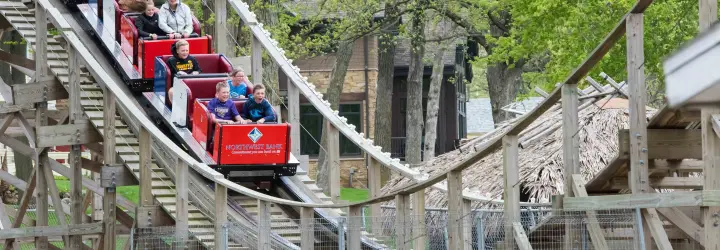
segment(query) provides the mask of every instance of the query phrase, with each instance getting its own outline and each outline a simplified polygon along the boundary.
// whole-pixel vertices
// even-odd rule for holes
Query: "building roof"
[[[496,128],[493,119],[490,98],[475,98],[469,100],[466,104],[467,115],[467,130],[468,134],[475,133],[487,133],[492,131]],[[511,108],[516,111],[525,112],[529,112],[540,103],[543,101],[543,97],[530,97],[524,100],[510,104],[507,107]]]
[[[521,133],[519,140],[521,146],[519,150],[520,180],[521,192],[532,202],[549,202],[551,196],[563,193],[563,182],[562,137],[562,116],[559,102]],[[618,131],[629,127],[629,110],[626,102],[615,101],[611,102],[619,105],[602,106],[608,99],[600,100],[593,104],[585,105],[579,112],[580,129],[578,133],[580,144],[580,164],[582,176],[587,180],[591,179],[616,157],[618,150],[617,139]],[[497,150],[463,171],[463,189],[492,199],[502,199],[503,191],[503,157],[502,150]],[[459,149],[439,156],[416,169],[433,176],[462,161],[471,156],[474,152],[509,129],[509,126],[504,126],[490,132],[487,136],[475,138]],[[447,194],[429,187],[426,191],[426,207],[447,207]],[[413,180],[400,176],[394,176],[383,189],[382,194],[411,184]],[[491,207],[491,204],[473,204],[473,207]],[[649,108],[647,117],[651,117],[655,110]]]

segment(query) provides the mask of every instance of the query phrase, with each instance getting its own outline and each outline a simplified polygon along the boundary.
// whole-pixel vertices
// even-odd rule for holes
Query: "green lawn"
[[[346,200],[351,202],[355,202],[367,200],[369,197],[369,190],[365,189],[345,188],[341,188],[340,197],[341,200]]]
[[[118,187],[117,190],[118,194],[122,196],[135,203],[138,203],[139,199],[139,186],[121,186],[123,187]],[[70,188],[69,180],[65,179],[61,179],[59,178],[55,180],[55,181],[57,185],[60,192],[69,192]]]

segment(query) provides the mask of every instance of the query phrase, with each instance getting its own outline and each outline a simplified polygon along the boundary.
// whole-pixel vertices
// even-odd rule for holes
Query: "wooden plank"
[[[658,178],[650,178],[650,186],[654,188],[669,189],[702,189],[704,181],[701,177],[660,177]],[[625,189],[629,188],[627,178],[622,177],[618,177],[613,179],[612,190],[618,190]]]
[[[644,71],[643,22],[645,15],[641,13],[631,14],[627,16],[627,64],[628,80],[630,91],[630,135],[630,184],[632,193],[636,193],[647,192],[649,188],[648,155],[648,151],[654,150],[648,146],[648,137],[646,113],[646,87]]]
[[[106,165],[111,165],[116,163],[116,153],[115,148],[116,144],[115,139],[115,128],[114,123],[116,112],[116,106],[115,95],[107,89],[103,89],[104,107],[105,108],[103,117],[105,126],[104,129],[104,138],[103,142],[104,148],[104,160]],[[115,246],[114,242],[116,241],[115,231],[116,227],[116,210],[115,201],[117,196],[115,187],[104,188],[103,213],[104,233],[100,245],[102,245],[104,250],[115,250]]]
[[[417,192],[412,195],[413,210],[412,212],[414,225],[426,225],[426,211],[425,207],[426,195],[425,189]],[[412,230],[413,248],[416,249],[425,249],[427,237],[426,238],[427,233],[421,230]]]
[[[58,226],[43,226],[20,228],[5,229],[0,232],[0,239],[5,239],[25,237],[48,237],[59,236],[78,235],[97,234],[103,232],[102,223],[91,223],[89,224]]]
[[[334,127],[331,123],[326,120],[324,123],[327,137],[327,144],[325,148],[326,152],[326,159],[327,169],[330,171],[329,176],[330,196],[334,204],[340,201],[340,166],[339,137],[339,133],[338,129]]]
[[[140,162],[139,166],[140,174],[139,180],[140,182],[140,206],[153,206],[152,183],[152,153],[151,151],[152,139],[147,129],[141,127],[138,140],[139,140],[139,154]]]
[[[594,249],[609,249],[608,243],[606,241],[601,228],[595,211],[587,211],[586,214],[588,218],[587,228],[588,228]],[[580,174],[573,174],[572,177],[573,184],[572,186],[574,194],[578,197],[588,197],[587,193],[585,189],[585,182]]]
[[[108,165],[101,168],[101,180],[100,185],[104,188],[119,186],[129,186],[138,185],[138,182],[133,173],[123,165],[119,164],[113,165]]]
[[[648,226],[649,226],[649,230],[659,250],[672,250],[673,248],[666,233],[662,222],[659,217],[656,210],[652,208],[642,209],[643,217],[646,221]]]
[[[462,190],[462,171],[455,170],[447,174],[448,196],[447,195],[448,205],[448,233],[449,249],[462,249],[464,245],[463,232],[463,228],[462,218],[464,218],[462,211],[463,205]]]
[[[572,175],[580,172],[579,155],[579,137],[577,136],[579,128],[578,121],[578,102],[577,84],[563,84],[561,88],[562,90],[562,115],[563,149],[564,183],[564,197],[571,197],[573,193],[572,190],[573,184],[572,179]],[[565,222],[565,228],[566,234],[564,237],[564,247],[567,249],[576,248],[577,236],[572,229],[573,226],[571,222]]]
[[[505,214],[505,225],[510,225],[515,222],[520,222],[520,207],[519,203],[520,199],[519,178],[519,170],[518,135],[506,135],[503,139],[503,153],[504,185],[504,196],[505,204],[504,208]],[[506,227],[505,234],[506,239],[512,239],[514,232],[510,227]],[[508,240],[505,244],[506,249],[512,249],[513,242]]]
[[[41,101],[57,100],[62,99],[67,99],[69,95],[61,82],[53,76],[46,76],[39,78],[34,82],[26,84],[15,84],[11,86],[14,104],[18,105],[23,104],[29,104]]]
[[[0,227],[1,225],[3,229],[8,229],[12,228],[12,224],[10,220],[10,215],[6,210],[6,206],[8,206],[4,204],[0,204]],[[19,248],[19,244],[17,241],[12,244],[12,249],[21,249]],[[5,248],[3,249],[7,249],[9,248]]]
[[[37,226],[41,227],[49,225],[49,218],[48,211],[49,207],[48,200],[48,185],[55,185],[53,178],[46,174],[50,167],[48,163],[47,163],[49,159],[47,150],[40,149],[40,148],[35,147],[37,160],[35,163],[36,167],[37,188],[36,186],[36,218]],[[36,104],[36,114],[35,123],[36,127],[39,127],[47,125],[47,117],[44,112],[47,110],[47,102],[40,102]],[[46,236],[36,238],[36,245],[39,250],[47,249],[48,239]],[[65,247],[69,242],[65,241]],[[38,140],[34,138],[35,142]]]
[[[691,218],[677,208],[657,208],[657,212],[661,214],[669,221],[675,225],[681,230],[688,236],[696,241],[703,246],[705,245],[704,233],[704,229],[700,226]]]
[[[53,204],[57,220],[60,225],[64,226],[68,225],[66,214],[63,208],[63,203],[62,205],[60,194],[57,185],[54,180],[54,175],[53,177],[52,171],[47,163],[43,168],[45,180],[47,181],[47,185],[49,190],[49,195]],[[65,247],[69,247],[70,242],[69,237],[63,236],[63,240]]]
[[[0,60],[9,64],[14,65],[20,66],[34,71],[36,66],[36,62],[33,60],[26,57],[13,54],[10,53],[3,50],[0,50]]]
[[[300,245],[302,250],[314,250],[315,241],[315,237],[314,233],[315,233],[314,227],[315,223],[314,214],[314,209],[306,207],[300,207],[301,213],[300,211],[301,224],[299,229],[301,233],[301,241]],[[377,233],[376,230],[372,232]]]
[[[513,222],[512,226],[514,233],[514,238],[520,250],[532,250],[532,247],[525,232],[521,223],[519,222]]]
[[[291,125],[290,138],[291,136],[291,151],[293,155],[299,156],[301,151],[300,150],[300,134],[301,130],[300,115],[300,94],[298,89],[293,83],[289,82],[288,78],[284,76],[284,72],[280,71],[279,74],[283,74],[284,77],[280,77],[288,82],[286,83],[287,89],[287,97],[288,101],[287,106],[287,111],[288,121]]]
[[[701,32],[709,28],[712,24],[716,22],[718,18],[718,5],[717,1],[705,0],[699,0],[699,29]]]
[[[271,224],[269,219],[261,219],[264,218],[271,218],[270,214],[271,210],[271,206],[269,202],[261,200],[258,200],[258,210],[256,218],[262,218],[258,220],[258,237],[257,235],[258,243],[258,250],[271,250],[271,240],[270,236],[271,230]],[[224,201],[221,205],[225,206]]]
[[[263,79],[262,72],[263,72],[262,65],[262,56],[263,48],[262,44],[257,37],[253,36],[251,48],[251,58],[252,82],[257,83],[263,83]]]
[[[397,250],[411,250],[411,225],[410,199],[409,195],[397,195],[395,201],[396,205],[395,228],[395,246]]]
[[[0,170],[0,180],[1,180],[21,190],[26,190],[27,186],[26,182],[5,171]]]
[[[177,158],[175,170],[176,199],[175,224],[177,233],[175,238],[181,239],[178,241],[183,242],[187,239],[188,223],[189,195],[188,178],[189,173],[187,163]]]
[[[712,198],[717,196],[718,191],[714,190],[706,190],[702,191],[677,192],[665,193],[649,193],[599,196],[585,197],[564,197],[563,204],[564,209],[572,211],[602,210],[609,209],[649,208],[673,207],[692,206],[699,206],[705,203],[704,197]],[[715,198],[710,202],[715,203]]]
[[[369,160],[368,161],[369,164],[368,169],[368,184],[369,194],[371,198],[375,198],[380,196],[382,187],[381,180],[381,168],[383,167],[379,161],[372,157],[373,156],[368,155]],[[382,211],[380,203],[374,203],[370,204],[371,222],[372,232],[381,232],[382,229],[381,225],[381,221]]]
[[[37,128],[37,143],[38,147],[49,147],[69,145],[77,145],[102,141],[102,137],[89,120],[80,120],[73,123],[73,124],[49,126],[42,126]]]
[[[70,188],[71,204],[70,208],[71,218],[71,223],[75,225],[82,224],[85,216],[85,207],[83,206],[82,187],[82,170],[84,165],[82,159],[81,145],[72,145],[69,155],[69,161],[72,174],[70,178]],[[69,244],[70,249],[80,249],[81,246],[84,246],[81,236],[71,236]]]
[[[79,166],[81,166],[83,170],[84,169],[90,171],[94,173],[100,173],[102,168],[103,164],[89,159],[84,158],[80,158],[80,162]],[[73,158],[72,155],[69,158]],[[71,153],[72,154],[72,150]]]
[[[348,250],[362,250],[362,241],[361,243],[362,235],[363,221],[362,210],[363,206],[350,206],[348,213],[348,222],[347,231],[348,236],[347,238]],[[415,249],[425,249],[423,248],[419,248],[414,245]]]
[[[549,95],[549,94],[540,88],[535,86],[534,91],[543,97],[547,98]]]
[[[702,138],[701,131],[697,130],[675,129],[647,129],[647,136],[640,136],[647,139],[647,159],[702,159]],[[619,155],[624,156],[630,155],[631,149],[631,141],[636,140],[636,135],[630,136],[630,131],[624,129],[619,131]]]

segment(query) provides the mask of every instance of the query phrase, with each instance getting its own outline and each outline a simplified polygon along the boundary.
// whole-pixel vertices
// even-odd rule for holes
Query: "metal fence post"
[[[340,217],[339,219],[338,217],[338,244],[339,250],[345,250],[345,227],[344,229],[345,223],[345,219],[344,217]]]
[[[644,231],[642,222],[642,218],[640,208],[637,208],[635,209],[636,215],[635,214],[636,220],[636,228],[638,229],[639,239],[639,249],[646,249],[644,234]]]
[[[484,250],[485,248],[485,236],[483,222],[483,216],[484,212],[479,211],[476,216],[475,221],[476,219],[476,223],[477,245],[479,250]]]
[[[223,234],[224,232],[224,237],[225,245],[226,249],[229,249],[229,227],[228,223],[230,222],[226,222],[223,227],[224,227]]]
[[[130,250],[134,250],[134,235],[135,227],[131,227],[130,235],[129,239],[130,243],[129,242],[130,246]]]

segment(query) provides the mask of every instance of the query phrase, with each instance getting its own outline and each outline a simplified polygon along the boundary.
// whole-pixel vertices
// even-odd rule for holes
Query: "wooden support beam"
[[[720,115],[720,108],[716,107],[701,108],[702,149],[704,166],[705,190],[716,190],[720,189],[720,138],[713,133],[713,127],[712,116]],[[716,206],[704,207],[700,210],[704,213],[705,244],[704,245],[705,249],[720,249],[720,218],[720,206]],[[717,1],[709,0],[699,0],[699,31],[703,32],[718,20],[718,5]]]
[[[252,39],[251,58],[252,78],[252,82],[257,83],[263,83],[262,56],[263,48],[261,43],[254,35]]]
[[[579,154],[579,139],[577,135],[579,130],[578,119],[578,102],[577,83],[563,84],[561,88],[562,94],[562,116],[563,146],[564,184],[564,198],[572,197],[572,174],[580,173]],[[572,223],[566,221],[565,225],[564,248],[571,249],[576,247],[577,237],[572,228]]]
[[[229,58],[236,57],[232,49],[236,46],[231,46],[231,43],[228,42],[228,30],[226,17],[227,15],[227,0],[221,0],[217,1],[213,1],[215,25],[214,24],[215,36],[214,38],[215,42],[216,53],[222,54]]]
[[[383,167],[379,161],[372,157],[368,155],[368,164],[369,162],[368,171],[368,186],[370,194],[370,198],[375,198],[380,196],[382,187],[381,180],[381,168]],[[371,221],[372,232],[375,234],[379,234],[382,230],[381,221],[382,214],[381,205],[380,203],[374,203],[370,205]]]
[[[520,222],[520,207],[519,203],[520,199],[519,178],[519,170],[518,135],[507,135],[503,137],[503,153],[504,185],[504,198],[505,202],[504,206],[505,216],[505,225],[511,225],[515,222]],[[508,239],[512,238],[514,233],[511,227],[505,227],[505,237]],[[506,249],[512,249],[513,242],[508,240],[505,244]]]
[[[691,218],[684,213],[678,208],[657,208],[656,210],[665,217],[665,218],[676,226],[681,230],[688,236],[696,241],[703,246],[705,245],[704,233],[704,229],[700,226]]]
[[[701,191],[695,191],[683,192],[679,191],[667,193],[648,193],[598,196],[584,197],[564,197],[563,204],[564,209],[571,211],[606,210],[613,209],[646,208],[681,207],[692,206],[709,206],[720,205],[720,191],[716,190],[705,190]]]
[[[79,166],[81,166],[83,170],[84,169],[90,171],[94,173],[101,173],[101,169],[103,166],[103,164],[99,162],[84,158],[80,158],[80,162]],[[72,154],[72,150],[70,153],[69,159],[73,158]]]
[[[138,181],[130,170],[121,164],[115,164],[113,165],[107,165],[101,168],[101,177],[100,186],[104,188],[112,187],[127,186],[131,186],[138,185]]]
[[[216,183],[215,190],[215,233],[216,231],[215,240],[215,247],[219,249],[226,249],[228,240],[227,221],[227,187],[217,184]],[[270,219],[269,208],[269,203],[260,204],[262,203],[258,203],[258,223],[265,223],[269,224]],[[267,241],[269,250],[269,236]],[[259,249],[266,249],[262,247]],[[268,234],[269,235],[269,227],[268,229]]]
[[[301,250],[314,250],[315,240],[315,232],[314,228],[315,224],[314,213],[314,209],[307,207],[301,207],[300,218],[301,216],[300,234],[301,232]]]
[[[702,189],[704,181],[701,177],[661,177],[659,178],[650,178],[650,187],[664,189]],[[628,189],[629,187],[627,180],[627,178],[621,177],[617,177],[612,179],[612,189],[615,190]]]
[[[69,95],[60,81],[53,76],[41,76],[43,77],[36,78],[35,81],[27,84],[15,84],[11,86],[13,103],[17,105],[34,103],[40,101],[46,101],[63,99],[67,99]]]
[[[336,203],[340,200],[340,170],[339,133],[338,129],[333,126],[329,121],[326,120],[324,121],[327,139],[327,146],[325,147],[326,153],[325,159],[329,173],[329,187],[330,196],[333,202]]]
[[[36,197],[36,216],[37,226],[40,227],[48,226],[49,218],[48,211],[49,207],[48,200],[48,189],[50,185],[55,185],[54,180],[51,173],[49,164],[47,163],[49,159],[47,150],[40,148],[35,143],[36,159],[36,176],[37,180]],[[37,128],[47,125],[48,120],[45,111],[47,111],[47,102],[39,102],[35,104],[36,106],[35,127]],[[39,250],[48,249],[48,238],[44,236],[36,238],[36,245]],[[42,16],[45,16],[44,10],[40,9],[36,9],[36,12],[43,12]],[[36,133],[30,133],[28,127],[26,127],[26,133],[35,135]],[[37,142],[38,137],[34,137],[32,141]],[[68,246],[69,241],[65,241],[65,246]],[[62,211],[61,207],[55,211]],[[45,75],[35,75],[39,77]],[[41,73],[45,71],[37,71]],[[62,218],[64,218],[64,212]],[[24,118],[19,119],[23,120]]]
[[[549,94],[540,88],[539,87],[535,87],[534,89],[536,93],[537,93],[543,97],[546,98],[550,95]]]
[[[404,195],[400,194],[396,196],[395,202],[396,204],[395,229],[395,244],[397,250],[411,250],[411,230],[412,226],[410,206],[410,195]]]
[[[49,191],[49,195],[52,201],[58,223],[63,226],[67,226],[68,224],[66,218],[66,214],[63,208],[59,191],[56,184],[54,180],[54,175],[53,177],[52,171],[47,163],[43,169],[44,175]],[[63,236],[63,240],[66,247],[70,248],[69,247],[70,242],[68,237]]]
[[[350,206],[348,214],[348,224],[347,229],[348,235],[347,240],[348,238],[348,250],[362,250],[362,241],[361,243],[362,231],[363,225],[362,206]],[[423,248],[418,248],[414,246],[417,249],[425,249]]]
[[[463,229],[464,247],[465,250],[473,250],[472,245],[472,233],[474,222],[474,215],[472,209],[472,204],[471,200],[463,199],[463,218],[462,223]],[[426,225],[423,220],[423,224],[419,225]]]
[[[603,249],[609,249],[608,244],[603,234],[595,211],[587,211],[586,214],[588,218],[587,228],[588,228],[594,249],[602,250]],[[587,193],[585,189],[585,182],[580,174],[573,174],[572,177],[573,184],[572,188],[574,193],[576,197],[588,197]]]
[[[4,204],[0,204],[0,225],[2,225],[3,229],[8,229],[12,228],[12,224],[10,220],[10,215],[6,210],[6,206],[8,206]],[[16,240],[13,244],[11,244],[12,249],[20,249],[19,244]],[[7,246],[6,248],[2,248],[4,249],[8,249]],[[35,225],[31,225],[29,226],[33,226]],[[33,222],[34,224],[34,219]],[[28,225],[30,224],[25,224]]]
[[[658,214],[656,210],[652,208],[642,209],[643,217],[646,221],[646,224],[649,226],[649,230],[659,250],[672,250],[673,248],[669,240],[664,228],[663,223],[660,219]],[[649,242],[645,243],[649,245]]]
[[[11,65],[15,65],[34,71],[36,66],[36,61],[23,56],[16,55],[3,50],[0,50],[0,61],[2,61]]]
[[[189,190],[189,185],[188,181],[189,175],[188,164],[181,159],[179,157],[176,162],[175,173],[176,197],[176,209],[175,224],[177,233],[176,237],[182,245],[187,240],[189,227],[188,228]]]
[[[284,76],[280,78],[286,80],[287,92],[287,97],[288,101],[287,106],[287,112],[288,120],[287,122],[291,124],[291,129],[290,133],[291,141],[291,151],[293,155],[298,156],[301,154],[300,147],[300,134],[301,130],[300,115],[300,94],[299,90],[292,81],[289,80],[282,70],[278,72]]]
[[[271,205],[268,201],[258,200],[258,210],[256,218],[258,218],[258,230],[257,228],[258,236],[258,244],[257,246],[259,250],[271,250],[271,236],[270,238],[271,230],[271,225],[270,221],[271,215]],[[222,205],[225,205],[224,201]]]
[[[153,206],[152,183],[152,153],[151,151],[152,139],[147,129],[141,126],[138,141],[139,139],[139,155],[140,161],[139,168],[140,172],[139,177],[140,185],[140,202],[139,206]]]
[[[614,88],[620,93],[625,96],[627,97],[631,97],[632,93],[628,93],[623,87],[624,84],[620,83],[618,83],[604,72],[601,72],[600,75],[605,80]],[[643,14],[641,13],[632,13],[635,14]],[[626,25],[631,25],[628,23],[626,23]],[[625,34],[629,33],[629,31]]]
[[[106,165],[111,165],[116,163],[116,153],[115,148],[116,144],[115,139],[115,126],[116,106],[115,95],[108,89],[103,89],[104,105],[104,138],[103,142],[104,148],[104,160]],[[104,250],[115,250],[115,244],[116,238],[115,234],[116,222],[116,207],[115,202],[117,194],[115,187],[104,187],[103,212],[104,234],[100,244],[102,245]]]
[[[645,148],[647,152],[638,152],[648,157],[639,160],[635,163],[639,165],[640,160],[644,160],[644,165],[647,166],[647,159],[702,159],[701,131],[696,130],[676,129],[646,129],[646,135],[640,135],[640,138],[644,138],[647,143]],[[631,156],[633,141],[638,140],[637,134],[629,132],[631,131],[624,129],[619,131],[619,150],[618,154],[625,157]],[[642,151],[642,148],[637,149]]]
[[[461,249],[464,247],[463,230],[463,225],[462,221],[464,217],[463,211],[462,184],[462,170],[454,170],[456,171],[451,171],[447,174],[448,192],[447,196],[448,204],[448,233],[449,249]]]
[[[513,222],[512,226],[514,233],[514,238],[520,250],[532,250],[532,247],[526,234],[521,223],[519,222]]]
[[[18,189],[22,190],[26,190],[27,186],[26,182],[20,179],[13,175],[8,172],[0,170],[0,180],[1,180],[13,186]]]
[[[96,129],[89,120],[79,120],[67,125],[43,126],[37,128],[37,143],[38,147],[50,147],[68,145],[77,145],[102,141],[102,136]]]
[[[103,231],[102,223],[93,223],[89,224],[56,226],[43,226],[20,228],[5,229],[0,232],[0,239],[7,239],[25,237],[36,237],[40,238],[45,237],[61,236],[76,235],[99,234]]]
[[[605,88],[591,77],[590,76],[586,76],[585,79],[588,83],[600,93],[605,92]]]
[[[71,205],[70,209],[71,217],[71,223],[74,225],[81,225],[85,216],[85,206],[83,206],[82,187],[82,172],[83,166],[87,165],[87,168],[93,168],[94,166],[90,164],[84,164],[81,148],[78,135],[78,142],[72,143],[71,150],[68,157],[72,174],[70,178],[70,185]],[[68,48],[69,92],[69,107],[68,120],[69,124],[82,124],[83,118],[83,112],[81,102],[81,94],[82,90],[80,84],[80,61],[74,48]],[[70,236],[70,249],[79,249],[85,245],[82,241],[82,236]],[[91,131],[97,133],[94,127],[90,127]],[[99,136],[96,140],[100,141],[103,138]],[[88,143],[84,141],[82,144]],[[87,193],[90,194],[89,190]]]

